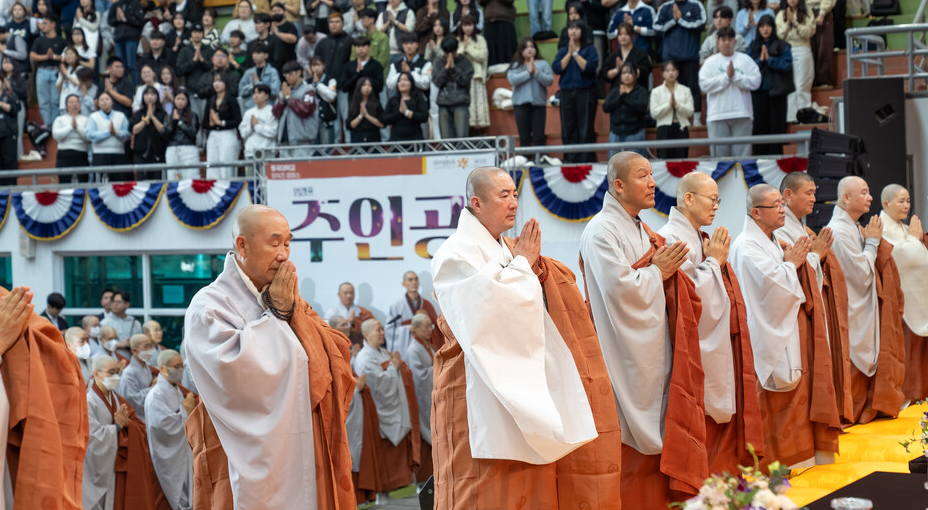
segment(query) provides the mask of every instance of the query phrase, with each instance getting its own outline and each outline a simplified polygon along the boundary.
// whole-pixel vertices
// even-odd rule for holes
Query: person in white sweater
[[[87,125],[87,138],[92,143],[93,159],[92,166],[104,166],[126,164],[124,143],[129,137],[128,119],[123,113],[113,108],[113,100],[108,92],[103,91],[98,98],[99,109],[90,115]],[[131,175],[111,174],[110,181],[131,180]]]
[[[713,138],[724,138],[751,135],[753,124],[753,109],[751,92],[759,87],[762,79],[758,66],[748,55],[735,51],[735,31],[730,27],[722,27],[716,33],[719,52],[709,57],[700,68],[699,77],[700,88],[707,94],[707,117],[708,137]],[[712,157],[741,157],[750,155],[750,144],[734,144],[732,145],[714,145],[710,148]]]
[[[245,158],[253,158],[255,150],[273,146],[277,144],[278,121],[272,112],[272,108],[268,103],[271,92],[270,87],[262,82],[254,86],[253,97],[255,106],[247,110],[238,129],[244,143]]]
[[[66,113],[57,117],[52,127],[52,136],[57,142],[56,168],[85,167],[89,165],[88,154],[88,144],[87,129],[88,117],[81,114],[81,104],[80,97],[74,93],[66,97]]]
[[[658,140],[677,139],[685,139],[689,138],[688,128],[690,124],[689,118],[694,114],[694,99],[689,88],[678,82],[679,70],[675,62],[669,60],[663,63],[662,71],[663,83],[651,92],[649,104],[650,113],[656,122]],[[688,147],[683,147],[656,150],[658,159],[684,159],[688,157]]]

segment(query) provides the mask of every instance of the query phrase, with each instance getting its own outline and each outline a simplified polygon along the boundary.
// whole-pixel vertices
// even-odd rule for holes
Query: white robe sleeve
[[[404,383],[400,372],[392,363],[388,364],[386,369],[382,368],[381,363],[390,357],[376,357],[374,352],[364,352],[373,349],[366,344],[358,356],[358,362],[361,373],[367,375],[367,385],[374,400],[380,425],[381,436],[389,440],[396,446],[411,431],[408,403],[406,399]]]
[[[886,229],[884,226],[884,238],[894,245],[892,254],[901,277],[901,285],[904,295],[904,319],[906,324],[917,336],[928,336],[928,250],[922,241],[910,235],[903,230],[898,238],[892,239],[886,235]]]
[[[425,349],[414,340],[408,348],[405,358],[414,380],[416,397],[419,408],[419,415],[420,431],[423,438],[427,443],[432,444],[431,439],[430,420],[431,396],[433,385],[433,360]]]
[[[89,436],[84,462],[82,485],[82,499],[84,508],[92,508],[101,501],[115,481],[115,462],[118,450],[118,426],[110,420],[102,421],[100,415],[110,416],[108,410],[97,412],[104,405],[93,392],[89,390],[87,394],[88,404]]]
[[[131,366],[132,370],[125,370],[116,391],[121,396],[131,405],[137,416],[140,420],[147,423],[144,403],[146,397],[150,390],[151,379],[151,375],[147,366],[140,367],[148,373],[149,378],[147,383],[139,377],[141,376],[137,366]],[[130,363],[135,364],[139,362],[132,357]]]
[[[843,223],[839,226],[832,227],[835,232],[833,251],[839,262],[845,275],[848,297],[850,357],[854,365],[862,372],[869,377],[876,373],[879,351],[879,303],[876,288],[876,274],[875,263],[879,239],[865,240],[862,247],[857,225]]]

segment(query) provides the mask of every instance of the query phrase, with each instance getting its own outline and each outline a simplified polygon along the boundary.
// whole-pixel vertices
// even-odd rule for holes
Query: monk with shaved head
[[[697,325],[701,311],[700,301],[692,280],[679,270],[687,259],[688,250],[699,249],[682,241],[669,243],[640,220],[639,213],[654,206],[656,186],[649,161],[636,153],[622,151],[611,158],[608,165],[609,192],[604,199],[603,209],[587,225],[581,237],[581,267],[600,344],[609,373],[622,427],[622,500],[626,508],[664,510],[669,502],[680,501],[695,494],[709,474],[705,427],[704,376]],[[718,238],[709,252],[723,259],[725,241]],[[714,202],[706,212],[706,222],[714,213]],[[704,192],[711,199],[713,195],[710,188]]]
[[[658,233],[670,242],[682,241],[691,246],[681,270],[693,281],[702,306],[699,322],[700,353],[703,366],[709,368],[705,373],[706,443],[710,472],[737,472],[738,465],[749,465],[753,458],[747,446],[752,444],[759,456],[763,454],[763,436],[754,369],[753,352],[747,330],[745,309],[739,283],[727,259],[731,239],[725,227],[717,227],[711,237],[700,229],[712,225],[721,200],[717,183],[707,174],[694,171],[682,177],[677,189],[677,205],[671,208],[667,223]]]
[[[904,298],[903,324],[905,337],[906,359],[905,381],[903,391],[907,400],[913,401],[928,397],[928,348],[928,249],[924,230],[918,216],[914,215],[909,218],[911,203],[909,192],[905,187],[897,184],[887,185],[881,194],[882,209],[880,216],[884,224],[883,239],[893,245],[892,255],[900,273],[906,276],[901,282]]]
[[[496,167],[482,167],[470,172],[466,188],[467,208],[462,213],[456,232],[440,246],[431,263],[436,296],[444,314],[437,321],[446,341],[435,356],[432,398],[431,435],[436,488],[436,509],[564,508],[619,509],[621,434],[614,401],[608,391],[608,373],[596,340],[595,330],[571,272],[560,262],[540,255],[540,230],[536,219],[528,220],[515,240],[502,236],[514,228],[518,204],[516,187],[508,172]]]
[[[299,295],[296,268],[288,258],[292,235],[287,221],[276,209],[252,204],[239,211],[233,226],[233,250],[226,256],[224,269],[217,279],[194,296],[185,316],[185,345],[190,372],[202,399],[185,424],[194,459],[193,507],[220,509],[342,509],[357,508],[351,481],[351,461],[344,424],[356,381],[351,373],[348,338],[327,325]],[[228,470],[216,468],[227,463]]]
[[[879,215],[872,215],[863,227],[859,222],[870,210],[872,199],[868,183],[858,176],[846,176],[839,181],[837,206],[828,225],[834,233],[833,252],[846,277],[848,300],[850,358],[853,365],[851,372],[855,422],[868,423],[880,413],[896,417],[904,402],[902,387],[904,380],[904,339],[902,321],[902,293],[898,271],[892,256],[892,244],[882,241],[883,223]]]

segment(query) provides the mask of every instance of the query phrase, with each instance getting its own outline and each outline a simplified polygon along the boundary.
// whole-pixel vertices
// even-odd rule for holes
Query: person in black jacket
[[[600,78],[613,88],[620,87],[619,70],[624,63],[631,63],[637,71],[639,85],[647,89],[652,71],[652,64],[650,56],[632,43],[635,34],[633,25],[622,23],[617,29],[618,46],[615,52],[611,53],[603,62],[600,72]]]
[[[157,89],[148,85],[144,90],[142,97],[142,107],[134,113],[129,122],[132,135],[133,152],[135,164],[146,164],[163,163],[166,149],[166,143],[162,132],[167,115],[161,103]],[[139,172],[138,178],[142,180],[150,180],[157,179],[160,175],[160,171]]]
[[[205,102],[205,96],[199,97],[199,88],[202,76],[210,70],[212,66],[211,62],[212,50],[202,41],[204,33],[202,25],[194,25],[190,33],[190,43],[183,46],[177,58],[177,64],[176,68],[178,76],[184,79],[184,84],[193,95],[190,102],[194,112],[198,117],[203,118]]]
[[[649,97],[647,90],[637,83],[637,71],[634,65],[630,63],[624,63],[620,69],[620,85],[613,88],[607,96],[602,106],[604,112],[610,114],[610,124],[609,143],[642,141],[646,140],[646,127]],[[627,147],[622,147],[621,150],[636,152],[647,158],[647,150]],[[610,157],[620,150],[613,148],[610,152]]]
[[[20,106],[20,101],[13,89],[13,85],[7,77],[3,76],[0,80],[0,170],[14,170],[18,169],[17,151],[18,135],[17,119]],[[5,179],[0,179],[0,184],[15,184],[15,178],[4,183]]]
[[[749,53],[759,68],[762,78],[761,87],[751,92],[754,114],[753,135],[786,133],[787,129],[786,115],[787,111],[787,96],[795,90],[793,74],[791,45],[778,38],[774,19],[766,14],[757,23],[757,33],[749,49]],[[753,155],[783,155],[783,144],[754,144]]]
[[[375,91],[371,79],[366,75],[357,80],[349,110],[349,119],[348,126],[351,132],[351,143],[381,142],[380,129],[385,126],[381,119],[383,115],[383,109],[380,103],[378,95]]]
[[[415,85],[410,72],[404,71],[399,74],[397,81],[397,93],[388,102],[383,115],[383,122],[391,127],[391,141],[402,141],[423,140],[422,123],[428,121],[429,111],[429,105],[423,94]]]
[[[453,37],[445,37],[441,43],[441,48],[445,55],[444,59],[437,59],[433,68],[432,78],[433,82],[438,88],[436,102],[439,108],[439,115],[440,133],[444,139],[468,137],[469,122],[470,84],[474,74],[474,68],[466,56],[457,54],[458,48],[458,40]]]
[[[371,82],[375,94],[379,96],[384,84],[384,69],[380,62],[374,59],[370,58],[370,39],[366,36],[359,36],[352,41],[357,58],[349,62],[343,67],[341,76],[338,81],[338,85],[341,90],[345,92],[351,92],[356,90],[356,85],[361,78],[368,78]]]
[[[146,22],[143,9],[139,0],[117,0],[108,11],[108,24],[114,28],[113,34],[114,48],[116,55],[124,62],[128,69],[131,82],[136,85],[139,80],[138,73],[139,69],[137,65],[137,51],[143,28]]]
[[[139,70],[145,65],[150,65],[152,69],[159,70],[164,66],[175,67],[176,63],[176,55],[173,54],[171,48],[166,46],[166,36],[159,30],[154,30],[149,37],[149,46],[150,50],[139,57]]]
[[[344,31],[344,21],[340,12],[334,11],[328,17],[329,36],[318,42],[314,54],[322,57],[326,64],[326,74],[337,79],[341,78],[343,70],[350,59],[352,47],[352,39]],[[337,143],[341,140],[342,130],[346,130],[345,121],[348,112],[349,98],[349,93],[339,89],[337,96],[337,103],[340,125],[339,129],[336,129],[336,139],[332,143]]]
[[[200,159],[199,151],[196,145],[196,139],[199,128],[199,117],[191,110],[189,93],[183,86],[174,91],[174,108],[171,116],[165,120],[162,130],[162,135],[167,143],[165,155],[165,163],[178,166],[199,163]],[[173,169],[169,178],[183,179],[188,178],[200,178],[200,169]]]
[[[241,113],[236,96],[227,90],[226,81],[218,74],[214,74],[213,82],[214,94],[209,101],[207,111],[203,122],[204,128],[207,132],[207,162],[212,164],[221,163],[231,163],[238,160],[241,147],[238,136],[238,127],[241,122]],[[206,170],[206,179],[227,179],[236,175],[236,167],[218,167],[212,166]]]
[[[213,84],[217,75],[220,76],[225,83],[225,90],[233,97],[237,98],[240,78],[240,75],[230,68],[228,52],[222,48],[218,48],[211,56],[212,69],[201,77],[200,82],[199,97],[209,100],[215,95]]]

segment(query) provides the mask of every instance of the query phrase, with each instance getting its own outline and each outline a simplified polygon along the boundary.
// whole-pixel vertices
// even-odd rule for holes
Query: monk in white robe
[[[678,270],[686,260],[688,246],[683,242],[668,243],[638,218],[640,211],[654,206],[655,183],[648,160],[634,153],[621,152],[609,160],[608,176],[610,188],[604,199],[603,209],[586,226],[580,240],[581,263],[594,322],[612,383],[622,428],[622,499],[627,507],[657,509],[695,494],[709,472],[704,419],[692,424],[692,416],[704,416],[704,377],[699,352],[699,333],[696,327],[701,309],[692,281]]]
[[[431,458],[432,454],[431,421],[434,358],[436,351],[432,344],[434,327],[430,317],[426,313],[420,312],[411,318],[410,329],[413,340],[407,348],[404,359],[408,366],[414,383],[419,415],[419,430],[422,440],[422,452],[419,467],[415,474],[418,481],[425,481],[432,475],[433,467]]]
[[[94,345],[92,341],[92,357],[103,354],[111,357],[115,359],[120,363],[122,368],[128,366],[129,360],[121,355],[118,351],[117,346],[119,342],[118,334],[115,328],[111,326],[101,326],[99,341]]]
[[[911,206],[911,202],[908,190],[897,184],[892,184],[885,187],[881,195],[882,210],[880,216],[884,223],[883,238],[893,245],[892,255],[902,278],[901,287],[904,294],[904,318],[906,350],[906,376],[903,390],[906,398],[913,401],[925,398],[928,394],[928,340],[928,277],[928,248],[926,248],[924,229],[918,216],[913,215],[906,226],[903,222],[908,216]]]
[[[78,360],[85,385],[89,384],[92,377],[91,359],[92,355],[92,350],[89,341],[89,336],[83,328],[77,327],[71,327],[64,331],[65,342],[69,350],[74,353]]]
[[[338,292],[338,303],[326,310],[324,318],[328,320],[337,315],[347,318],[351,325],[351,332],[348,336],[352,343],[360,345],[363,343],[363,336],[360,329],[361,324],[368,319],[373,318],[373,314],[369,310],[354,303],[355,295],[355,289],[353,285],[347,281],[339,285]]]
[[[138,334],[130,337],[130,347],[133,354],[128,366],[123,370],[119,386],[115,391],[121,396],[127,400],[141,421],[145,422],[145,411],[144,404],[146,396],[155,382],[155,377],[148,365],[148,361],[154,353],[152,341],[146,334]]]
[[[895,317],[886,316],[887,323],[883,323],[884,317],[881,297],[891,305],[898,305],[893,286],[882,280],[879,263],[883,228],[883,222],[878,215],[872,215],[864,228],[858,225],[860,218],[869,211],[872,200],[867,182],[860,177],[848,176],[838,182],[838,201],[828,225],[834,233],[833,251],[845,274],[848,295],[849,335],[850,359],[856,370],[852,370],[852,390],[854,394],[856,421],[867,423],[880,412],[893,416],[897,415],[904,401],[902,386],[904,379],[904,341],[901,324],[896,328]],[[883,339],[883,331],[894,333]],[[891,253],[891,245],[886,243],[887,251]],[[893,269],[894,277],[898,280],[898,273]]]
[[[563,491],[574,505],[582,496],[562,487],[558,461],[597,437],[597,425],[573,355],[546,308],[539,270],[540,235],[536,220],[528,220],[515,244],[509,247],[501,234],[513,228],[518,206],[516,187],[506,170],[484,166],[471,172],[466,183],[467,210],[463,211],[456,232],[440,246],[431,263],[436,297],[444,315],[438,320],[446,339],[436,362],[432,424],[433,458],[436,475],[436,508],[454,509],[527,508],[557,508]],[[590,508],[618,508],[619,501],[601,502],[601,492],[615,491],[615,476],[608,480],[609,487],[591,489],[585,494]],[[617,476],[619,460],[617,455],[608,461]],[[581,471],[577,466],[565,466],[565,476]],[[585,478],[592,484],[596,477]]]
[[[657,232],[670,243],[681,241],[691,247],[680,269],[693,281],[703,308],[698,322],[701,359],[705,372],[706,443],[710,472],[737,472],[738,466],[747,464],[753,459],[748,445],[753,447],[757,455],[763,456],[764,441],[757,396],[752,351],[746,326],[739,284],[727,260],[731,239],[726,227],[717,227],[711,237],[699,228],[711,226],[721,201],[717,184],[708,174],[693,171],[682,178],[677,189],[677,205],[671,208],[668,223]]]
[[[403,277],[403,287],[407,289],[404,296],[391,305],[388,311],[385,329],[388,349],[394,352],[400,352],[405,362],[410,362],[405,357],[409,347],[415,341],[410,326],[412,317],[421,312],[426,313],[433,325],[437,319],[436,311],[432,303],[419,294],[419,276],[413,271],[407,271]],[[438,349],[443,341],[442,335],[437,327],[432,329],[430,340],[434,349]]]
[[[193,485],[192,454],[186,437],[184,425],[188,415],[192,412],[197,403],[194,395],[188,391],[185,395],[178,385],[182,379],[184,370],[182,356],[176,351],[165,349],[159,354],[157,364],[160,373],[155,384],[147,395],[145,401],[148,442],[154,468],[162,489],[172,510],[188,510],[192,508],[190,493]]]
[[[816,203],[816,183],[806,172],[793,172],[786,175],[780,185],[780,189],[786,209],[785,224],[774,232],[775,238],[793,246],[801,237],[810,237],[811,243],[806,262],[814,272],[826,312],[826,333],[832,355],[832,367],[838,407],[842,421],[847,424],[853,423],[854,419],[851,385],[848,322],[848,309],[847,288],[843,271],[835,256],[828,257],[832,252],[833,234],[830,228],[824,226],[817,235],[801,221],[813,211]]]
[[[226,510],[233,501],[236,510],[266,509],[285,510],[357,508],[351,484],[351,460],[345,433],[346,416],[355,384],[351,375],[347,338],[328,327],[299,295],[296,268],[289,258],[289,246],[292,236],[286,218],[271,207],[252,205],[240,211],[233,226],[234,251],[229,252],[220,277],[195,295],[185,315],[186,360],[202,401],[185,426],[194,456],[194,502]],[[211,472],[209,464],[219,458],[228,463],[228,477]]]

